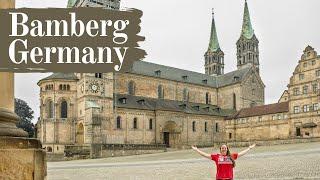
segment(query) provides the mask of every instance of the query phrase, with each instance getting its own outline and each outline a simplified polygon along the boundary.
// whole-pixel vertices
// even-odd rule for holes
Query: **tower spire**
[[[211,31],[209,44],[208,49],[205,54],[204,56],[205,58],[205,73],[209,75],[219,75],[224,74],[224,54],[220,47],[218,40],[216,28],[215,24],[214,13],[213,8],[212,11],[212,18]]]
[[[245,38],[250,39],[252,38],[254,34],[254,30],[253,30],[250,18],[250,15],[247,3],[247,1],[245,0],[244,12],[243,16],[243,20],[241,36],[244,36]]]
[[[77,0],[68,0],[67,8],[71,8],[74,7],[75,4]]]
[[[208,51],[215,52],[219,50],[220,48],[217,35],[215,23],[214,16],[214,11],[212,7],[212,18],[211,33],[209,44]]]
[[[240,37],[236,44],[237,46],[237,65],[238,69],[240,69],[246,67],[250,65],[255,67],[258,73],[259,73],[259,42],[256,36],[252,27],[247,1],[245,1],[242,29]]]

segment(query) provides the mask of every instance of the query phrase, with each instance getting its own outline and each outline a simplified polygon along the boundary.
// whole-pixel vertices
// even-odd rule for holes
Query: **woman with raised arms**
[[[220,146],[220,153],[218,154],[208,154],[200,150],[195,146],[192,146],[192,149],[197,152],[201,155],[209,159],[214,161],[216,164],[217,169],[216,176],[216,180],[233,180],[233,169],[235,166],[235,161],[237,158],[242,156],[246,154],[250,149],[254,148],[256,144],[254,144],[250,146],[246,149],[238,153],[230,153],[230,151],[227,145],[223,144],[225,145]]]

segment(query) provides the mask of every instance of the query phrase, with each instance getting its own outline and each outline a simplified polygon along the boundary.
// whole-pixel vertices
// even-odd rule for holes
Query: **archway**
[[[177,147],[180,141],[181,130],[180,129],[174,121],[167,121],[164,126],[162,133],[163,133],[163,143],[166,144],[167,147]]]
[[[82,145],[80,144],[84,144],[84,127],[82,123],[81,123],[77,125],[77,130],[76,139],[76,143]]]

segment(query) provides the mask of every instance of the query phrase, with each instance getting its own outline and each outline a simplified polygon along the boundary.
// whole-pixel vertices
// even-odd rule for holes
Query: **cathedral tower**
[[[254,33],[251,22],[250,17],[247,1],[245,1],[242,30],[241,35],[239,39],[236,44],[237,46],[237,68],[240,69],[247,66],[248,65],[252,65],[256,67],[258,72],[259,72],[259,50],[258,46],[259,42]]]
[[[220,48],[217,35],[214,17],[214,13],[212,11],[212,22],[211,33],[208,50],[206,52],[204,56],[205,58],[205,74],[212,75],[219,75],[224,74],[224,54],[222,50]]]

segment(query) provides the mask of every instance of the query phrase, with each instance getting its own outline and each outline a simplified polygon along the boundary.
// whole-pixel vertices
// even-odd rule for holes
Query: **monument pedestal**
[[[37,139],[33,139],[18,137],[0,137],[0,179],[17,180],[41,180],[46,179],[47,174],[46,159],[45,152],[41,148],[41,143]]]

